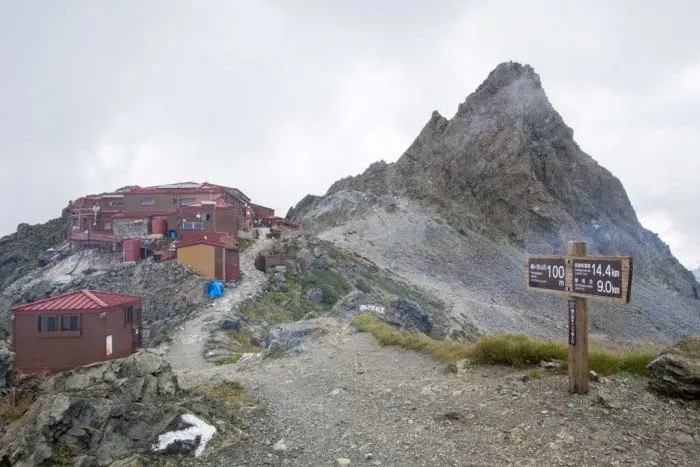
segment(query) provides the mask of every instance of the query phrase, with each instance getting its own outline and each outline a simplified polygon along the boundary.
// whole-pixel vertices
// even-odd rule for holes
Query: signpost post
[[[588,390],[588,297],[613,300],[618,303],[628,303],[631,295],[632,267],[632,257],[587,256],[587,243],[571,241],[568,245],[567,256],[526,256],[526,265],[527,287],[533,290],[568,295],[569,355],[568,359],[569,393],[587,394]]]

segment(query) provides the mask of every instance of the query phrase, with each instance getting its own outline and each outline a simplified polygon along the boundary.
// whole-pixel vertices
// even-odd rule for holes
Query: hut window
[[[104,229],[107,230],[111,230],[112,228],[112,223],[110,222],[105,222],[104,225]]]
[[[124,310],[125,320],[125,324],[131,324],[134,322],[133,315],[133,307],[129,306]]]
[[[207,213],[205,217],[206,222],[207,221],[211,220],[211,214],[209,213]]]
[[[68,315],[61,317],[61,331],[79,331],[79,315]]]
[[[202,222],[183,222],[183,230],[203,230],[204,228],[204,223]]]
[[[153,197],[144,197],[140,199],[140,204],[142,205],[146,205],[150,206],[155,205],[155,198]]]
[[[54,332],[58,331],[58,316],[50,316],[40,315],[38,318],[38,332]]]

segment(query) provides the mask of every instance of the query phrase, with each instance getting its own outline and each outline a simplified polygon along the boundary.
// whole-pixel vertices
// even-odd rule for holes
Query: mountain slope
[[[523,291],[522,252],[564,254],[568,240],[586,240],[591,254],[621,254],[635,257],[634,307],[615,307],[601,303],[601,309],[617,310],[614,316],[604,317],[609,329],[624,333],[624,320],[635,320],[634,327],[655,334],[676,335],[683,332],[680,322],[700,331],[700,305],[696,281],[657,236],[641,226],[620,181],[580,149],[573,139],[573,132],[549,103],[538,77],[531,67],[510,62],[499,65],[465,101],[450,121],[435,112],[414,142],[396,163],[377,162],[362,174],[335,182],[324,197],[308,196],[287,214],[308,229],[348,247],[360,249],[374,259],[395,266],[420,281],[430,282],[447,293],[459,284],[454,307],[467,309],[486,329],[543,328],[536,320],[522,318],[527,312],[543,317],[538,308],[552,300]],[[502,304],[503,311],[483,307],[485,291]],[[363,234],[362,239],[344,234],[353,231]],[[412,223],[402,222],[403,217],[415,218]]]
[[[51,247],[55,247],[65,239],[68,225],[67,217],[63,216],[49,221],[43,224],[32,225],[24,224],[19,225],[16,232],[0,239],[0,289],[4,288],[33,269],[42,252]]]

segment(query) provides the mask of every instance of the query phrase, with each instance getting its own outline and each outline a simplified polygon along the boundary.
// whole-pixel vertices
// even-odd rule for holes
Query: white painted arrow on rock
[[[193,415],[189,414],[182,414],[181,419],[184,423],[192,425],[182,430],[167,432],[159,435],[158,442],[152,445],[152,451],[157,452],[162,451],[172,444],[178,441],[194,441],[200,436],[199,445],[195,452],[195,457],[200,457],[203,453],[207,443],[213,437],[216,432],[216,428]]]

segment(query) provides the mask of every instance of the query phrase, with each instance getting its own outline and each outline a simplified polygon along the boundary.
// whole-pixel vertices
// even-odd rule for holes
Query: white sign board
[[[110,335],[109,334],[106,338],[106,354],[107,356],[111,355],[113,351],[112,340],[112,336]]]

